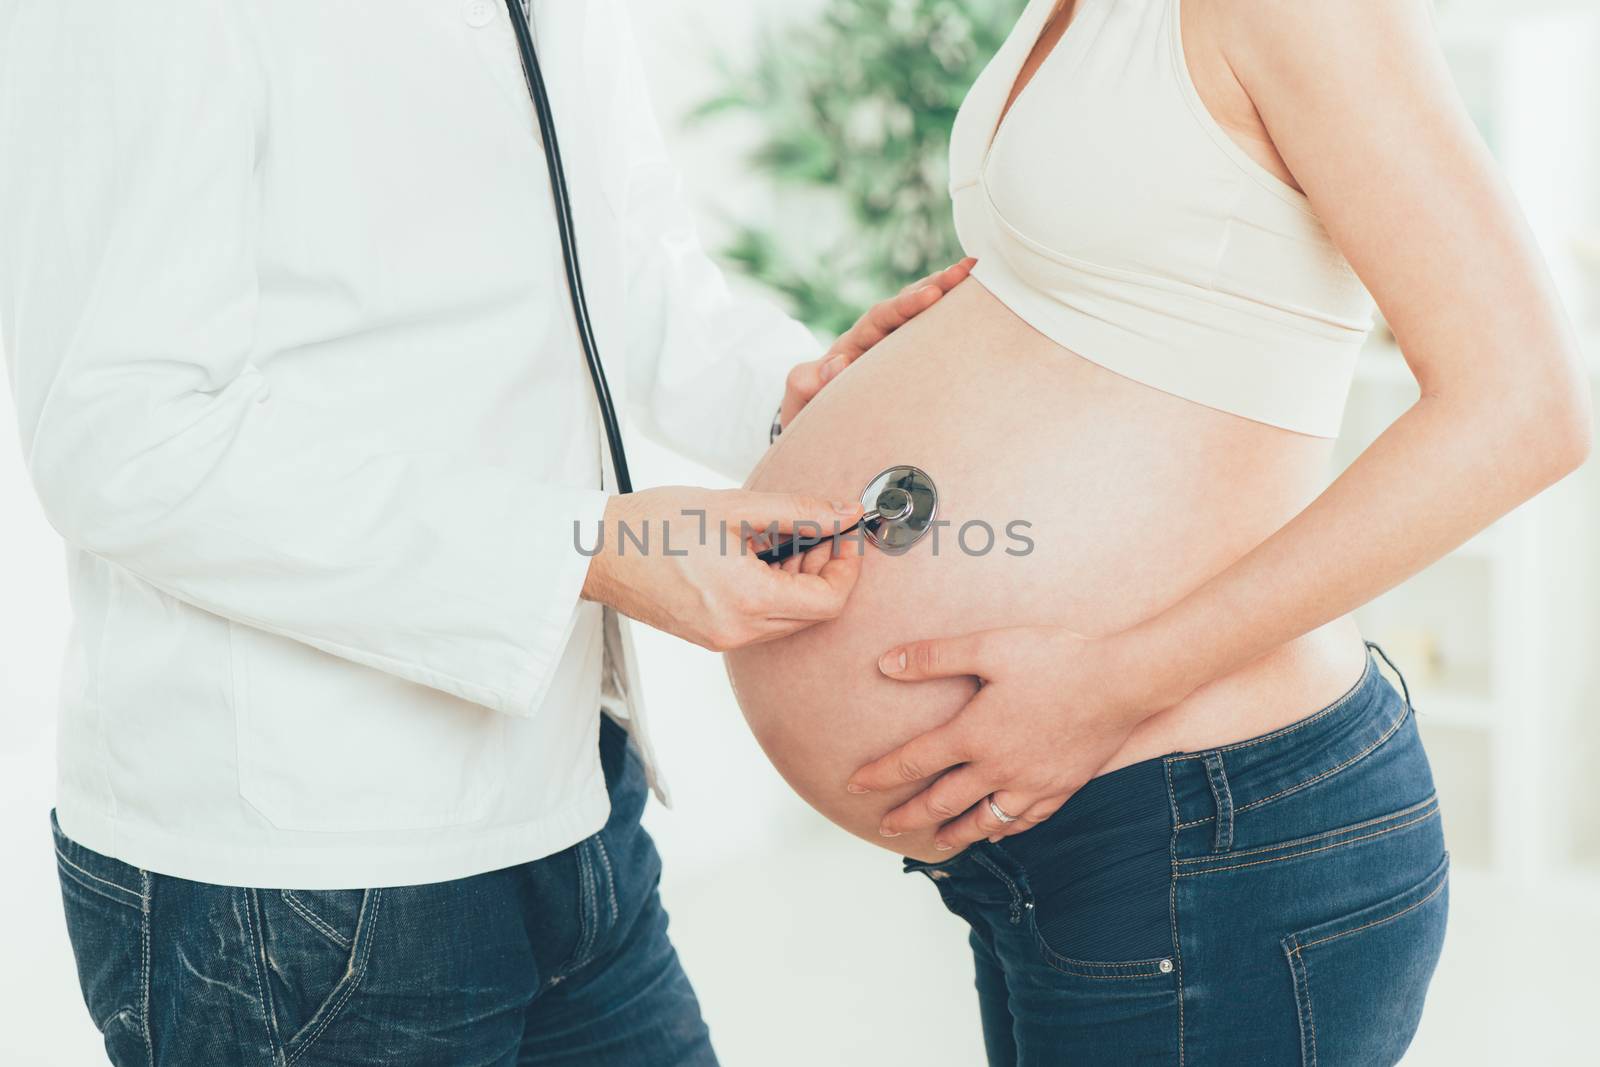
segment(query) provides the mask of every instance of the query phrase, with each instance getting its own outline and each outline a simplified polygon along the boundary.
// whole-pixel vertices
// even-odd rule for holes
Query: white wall
[[[647,819],[668,861],[666,888],[684,952],[729,1065],[832,1062],[850,1065],[910,1062],[971,1065],[978,1056],[960,930],[941,914],[928,889],[894,873],[894,861],[825,828],[779,781],[745,731],[716,657],[659,635],[641,636],[647,690],[678,804],[674,813],[653,809]],[[96,1044],[79,999],[61,923],[47,836],[56,679],[67,618],[60,550],[25,483],[9,404],[0,404],[0,857],[0,1063],[68,1067],[96,1062]],[[1576,1062],[1583,1008],[1598,992],[1583,955],[1584,905],[1570,895],[1501,897],[1492,885],[1463,884],[1454,909],[1451,947],[1413,1063]],[[769,192],[741,171],[737,153],[744,141],[737,123],[687,134],[672,120],[718,82],[712,55],[744,53],[764,18],[801,17],[821,0],[758,0],[713,4],[674,0],[630,0],[662,117],[713,240],[723,209],[757,213],[773,207]],[[716,482],[712,476],[641,441],[632,457],[641,483]],[[1488,1051],[1507,1027],[1548,1051],[1520,1045],[1513,1060]],[[1519,956],[1528,942],[1548,942],[1548,959]],[[1440,7],[1490,6],[1447,0]],[[1596,807],[1584,792],[1571,802]],[[1572,930],[1556,920],[1573,915]]]

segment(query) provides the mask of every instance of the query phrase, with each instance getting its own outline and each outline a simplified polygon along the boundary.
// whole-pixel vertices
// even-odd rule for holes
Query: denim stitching
[[[1328,850],[1340,848],[1365,840],[1397,831],[1435,817],[1439,813],[1436,808],[1419,818],[1369,834],[1271,859],[1253,861],[1246,863],[1215,867],[1195,871],[1179,872],[1174,877],[1190,877],[1285,861]]]
[[[610,906],[610,917],[608,928],[616,925],[620,917],[620,911],[617,899],[615,873],[602,837],[597,835],[594,839],[601,862],[605,869],[606,881]]]
[[[1232,852],[1230,858],[1248,856],[1309,843],[1345,834],[1371,826],[1389,822],[1417,812],[1431,805],[1437,804],[1437,794],[1433,793],[1424,800],[1401,810],[1354,824],[1312,835],[1260,847]],[[1211,855],[1179,859],[1175,861],[1178,865],[1213,862]]]
[[[140,869],[141,887],[141,983],[142,987],[141,1028],[149,1067],[155,1067],[150,1006],[150,983],[151,963],[150,932],[152,904],[152,878],[148,871]]]
[[[1227,776],[1220,753],[1214,753],[1206,758],[1205,764],[1208,780],[1217,810],[1213,852],[1226,852],[1231,848],[1233,833],[1233,821],[1234,809]]]
[[[1223,753],[1240,750],[1281,738],[1312,725],[1341,708],[1359,693],[1374,668],[1369,654],[1362,675],[1338,700],[1302,720],[1256,738],[1204,751],[1166,756],[1165,760],[1170,763],[1204,758],[1212,752]]]
[[[1173,762],[1169,760],[1163,760],[1163,768],[1169,799],[1169,806],[1174,829],[1187,825],[1180,822],[1181,817],[1176,800],[1172,772]]]
[[[1047,965],[1060,972],[1088,980],[1143,979],[1161,976],[1160,967],[1163,958],[1124,962],[1105,962],[1080,960],[1058,953],[1047,943],[1038,927],[1036,913],[1031,916],[1030,926],[1036,945]],[[1117,974],[1111,973],[1094,973],[1094,969],[1109,970],[1129,970],[1139,968],[1136,973]]]
[[[1051,964],[1059,972],[1090,981],[1131,980],[1141,980],[1163,977],[1158,970],[1134,974],[1098,974],[1084,973],[1073,969],[1069,966],[1064,964],[1058,965],[1047,959],[1047,963]],[[1041,948],[1048,952],[1048,946],[1041,944]]]
[[[581,950],[576,952],[571,971],[587,964],[598,936],[599,913],[598,908],[598,877],[593,859],[590,840],[585,840],[580,848],[581,861],[582,923]]]
[[[1297,938],[1292,954],[1298,955],[1305,949],[1345,937],[1394,920],[1426,904],[1443,891],[1448,883],[1448,870],[1439,884],[1424,897],[1392,914],[1345,931],[1301,944]]]
[[[1009,907],[1009,921],[1012,926],[1020,924],[1022,916],[1022,893],[1016,881],[1000,869],[998,865],[981,853],[975,851],[971,857],[1005,884],[1011,892],[1012,897]]]
[[[92,893],[113,904],[139,911],[140,904],[136,902],[113,896],[101,888],[87,881],[72,870],[58,863],[57,873],[61,878],[69,880],[86,892]]]
[[[1165,957],[1156,958],[1147,960],[1123,962],[1109,962],[1078,960],[1052,951],[1053,956],[1064,963],[1091,968],[1098,968],[1128,970],[1137,968],[1152,969],[1154,973],[1159,973],[1159,965]]]
[[[1297,1021],[1301,1030],[1302,1058],[1303,1067],[1316,1067],[1318,1058],[1316,1046],[1314,1017],[1309,990],[1309,979],[1305,969],[1303,958],[1298,955],[1298,940],[1291,934],[1284,942],[1284,947],[1291,971],[1291,977],[1296,991]],[[1289,942],[1295,943],[1292,949]]]
[[[570,956],[545,983],[550,987],[558,984],[570,974],[586,965],[595,935],[596,911],[593,867],[589,857],[588,838],[574,847],[574,854],[578,884],[578,938]]]
[[[141,905],[145,902],[141,893],[127,888],[119,884],[95,875],[66,857],[58,846],[55,850],[58,859],[72,869],[97,882],[114,889],[131,897]],[[94,886],[85,885],[84,888],[98,892]]]
[[[1259,798],[1237,808],[1235,812],[1242,812],[1298,791],[1342,771],[1375,751],[1390,739],[1403,725],[1411,711],[1410,706],[1404,706],[1399,716],[1391,723],[1374,743],[1356,755],[1334,767],[1319,773],[1310,778],[1265,797]]]
[[[1384,733],[1372,746],[1343,763],[1271,795],[1254,800],[1234,809],[1234,815],[1259,805],[1292,794],[1300,789],[1315,783],[1350,766],[1383,745],[1404,723],[1405,718],[1412,710],[1408,704],[1398,720],[1391,724]],[[1215,816],[1209,815],[1198,819],[1177,824],[1177,829],[1186,829],[1205,824],[1213,820]],[[1173,760],[1181,759],[1204,758],[1200,755],[1194,756],[1173,757]]]
[[[1161,976],[1160,967],[1161,959],[1127,962],[1109,962],[1083,961],[1064,956],[1050,947],[1035,926],[1034,930],[1035,940],[1045,956],[1046,962],[1062,972],[1090,980],[1142,979]],[[1094,973],[1094,969],[1117,970],[1129,970],[1139,968],[1135,973]],[[1078,970],[1083,967],[1090,970]]]
[[[265,945],[258,935],[252,913],[256,899],[254,889],[244,889],[243,909],[253,960],[262,1017],[268,1040],[269,1050],[277,1057],[279,1050],[279,1041],[276,1029],[275,1011],[267,997],[262,971],[264,965]]]
[[[342,948],[349,949],[353,947],[352,942],[341,934],[328,923],[317,915],[290,890],[280,890],[281,898],[303,918],[321,933],[333,940]]]
[[[592,914],[590,888],[590,868],[587,856],[586,842],[579,842],[574,855],[576,864],[578,905],[578,937],[570,957],[550,979],[551,986],[565,979],[568,973],[582,966],[591,934]]]
[[[349,976],[348,980],[336,1003],[329,1008],[321,1023],[287,1061],[285,1067],[290,1067],[313,1045],[328,1026],[340,1013],[343,1007],[360,983],[367,967],[375,937],[374,933],[382,897],[382,889],[372,889],[371,893],[372,913],[364,931],[359,918],[357,932],[362,941],[361,959]]]
[[[1167,788],[1174,825],[1169,844],[1169,857],[1172,861],[1172,875],[1169,886],[1169,920],[1171,924],[1174,967],[1177,977],[1178,1034],[1178,1067],[1183,1067],[1185,1056],[1184,1040],[1185,1028],[1181,948],[1176,917],[1177,856],[1179,835],[1178,812],[1172,773],[1172,764],[1169,760],[1164,767]]]

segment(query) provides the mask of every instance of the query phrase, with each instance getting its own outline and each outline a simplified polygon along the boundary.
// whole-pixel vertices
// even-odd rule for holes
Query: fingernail
[[[867,794],[869,790],[852,782],[853,783],[847,783],[846,788],[847,792],[853,794]]]
[[[1001,839],[1001,835],[996,835],[988,837],[989,843],[998,843]]]
[[[825,383],[838,374],[844,367],[846,362],[844,356],[838,355],[826,361],[821,368],[821,379]]]
[[[934,846],[937,851],[948,851],[953,847],[948,843],[941,841],[936,841]]]
[[[902,650],[888,652],[879,660],[880,671],[888,676],[900,673],[906,668],[908,660],[906,652]]]
[[[859,504],[854,502],[842,501],[833,501],[832,504],[834,511],[842,515],[853,515],[859,508]]]
[[[886,838],[891,838],[900,836],[900,832],[890,830],[880,826],[879,831],[880,835]]]

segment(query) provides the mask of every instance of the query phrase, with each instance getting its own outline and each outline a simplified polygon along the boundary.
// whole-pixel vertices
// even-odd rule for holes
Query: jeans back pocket
[[[1292,976],[1299,1017],[1302,1065],[1398,1063],[1415,1033],[1421,1018],[1425,993],[1442,949],[1448,910],[1449,853],[1445,854],[1433,871],[1417,885],[1387,900],[1289,935],[1281,941]]]
[[[66,923],[85,1005],[102,1036],[109,1061],[117,1065],[150,1063],[151,1045],[147,1027],[147,993],[150,962],[148,917],[149,875],[125,863],[97,854],[66,837],[52,813],[51,822]]]
[[[260,984],[268,998],[274,1040],[293,1064],[340,1014],[365,975],[383,891],[378,889],[328,891],[244,889],[251,931],[260,944],[250,952],[260,970]]]

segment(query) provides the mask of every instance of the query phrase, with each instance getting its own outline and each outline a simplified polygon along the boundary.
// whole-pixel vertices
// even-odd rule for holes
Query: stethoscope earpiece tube
[[[601,361],[587,305],[578,257],[572,212],[550,104],[527,20],[518,0],[506,0],[526,82],[538,119],[562,248],[568,287],[580,340],[593,383],[616,479],[616,487],[620,493],[630,493],[632,489],[618,418]]]

